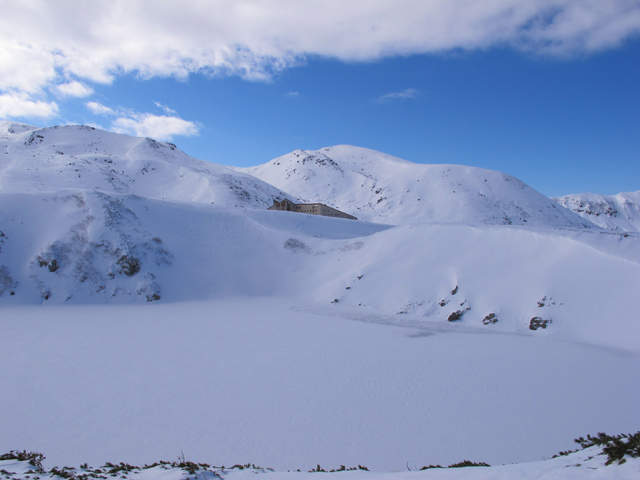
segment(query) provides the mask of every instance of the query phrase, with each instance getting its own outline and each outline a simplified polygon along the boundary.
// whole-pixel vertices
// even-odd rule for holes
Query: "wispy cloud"
[[[290,97],[297,97],[301,94],[299,92],[295,91],[290,91],[285,93],[285,96]]]
[[[194,72],[215,75],[236,75],[253,80],[268,79],[275,73],[304,61],[310,55],[349,61],[370,61],[394,55],[435,54],[458,49],[475,50],[498,45],[540,54],[557,55],[587,54],[618,46],[627,39],[640,33],[640,2],[636,0],[499,0],[483,1],[461,0],[370,0],[366,2],[345,2],[341,0],[307,0],[303,2],[248,0],[217,0],[213,2],[159,2],[152,0],[97,0],[89,2],[15,2],[0,14],[0,93],[20,91],[36,96],[57,85],[59,91],[78,96],[88,94],[90,82],[109,83],[119,76],[134,73],[143,79],[158,76],[183,78]]]
[[[417,98],[420,94],[419,90],[412,88],[408,88],[402,91],[394,92],[387,93],[378,97],[376,101],[379,103],[387,103],[392,101],[413,99]]]
[[[86,106],[93,114],[111,117],[116,117],[112,121],[109,129],[114,132],[138,136],[151,137],[158,140],[170,140],[175,136],[197,136],[201,127],[199,123],[186,120],[179,117],[176,111],[158,102],[154,102],[156,106],[164,110],[167,115],[157,115],[150,113],[142,113],[123,108],[114,109],[97,102],[86,102]]]
[[[171,115],[177,115],[177,112],[174,110],[165,105],[164,105],[159,102],[154,102],[155,105],[159,108],[163,110],[166,114]]]
[[[0,118],[49,118],[55,116],[58,111],[58,105],[54,102],[48,102],[40,100],[35,100],[25,93],[19,92],[0,94]]]
[[[89,96],[93,94],[93,89],[80,82],[76,81],[71,81],[71,82],[59,84],[55,88],[58,93],[64,96],[73,97],[78,97],[80,98]]]
[[[112,109],[100,103],[92,101],[93,102],[87,102],[85,105],[91,112],[97,115],[114,115],[117,113]]]

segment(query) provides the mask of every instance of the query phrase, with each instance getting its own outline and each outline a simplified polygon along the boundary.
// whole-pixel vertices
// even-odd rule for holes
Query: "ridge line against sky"
[[[640,118],[640,95],[640,0],[373,0],[359,3],[334,0],[221,0],[188,2],[146,1],[0,0],[0,117],[42,125],[86,123],[117,132],[166,140],[180,137],[179,146],[197,158],[239,166],[258,164],[297,148],[314,149],[342,142],[376,149],[416,162],[457,163],[501,170],[513,174],[550,196],[589,190],[605,193],[640,189]]]

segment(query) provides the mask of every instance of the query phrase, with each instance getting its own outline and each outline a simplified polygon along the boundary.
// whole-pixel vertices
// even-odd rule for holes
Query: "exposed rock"
[[[456,321],[460,319],[468,310],[471,310],[468,308],[464,310],[458,310],[450,314],[447,320],[450,322]]]
[[[310,253],[311,249],[303,242],[294,238],[290,238],[284,242],[284,248],[291,251],[295,253]]]
[[[484,317],[484,318],[482,322],[485,325],[494,324],[498,322],[498,319],[495,313],[491,313]]]
[[[534,331],[540,328],[545,329],[546,329],[548,324],[552,323],[553,322],[549,319],[544,319],[540,317],[533,317],[530,321],[529,329]]]

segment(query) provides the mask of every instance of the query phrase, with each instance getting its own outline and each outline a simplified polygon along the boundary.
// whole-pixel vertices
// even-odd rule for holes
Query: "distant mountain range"
[[[416,164],[369,149],[344,145],[324,148],[317,151],[296,150],[257,167],[233,168],[191,158],[171,143],[111,133],[84,126],[66,126],[41,128],[4,120],[0,125],[0,155],[4,154],[0,167],[0,192],[49,192],[72,189],[128,194],[155,199],[206,203],[228,207],[267,208],[276,200],[286,198],[295,201],[324,203],[366,221],[394,224],[436,223],[512,225],[586,228],[595,225],[617,231],[640,231],[640,191],[611,196],[580,194],[550,199],[510,175],[485,169],[455,165]]]
[[[609,230],[635,232],[640,231],[640,191],[622,193],[615,195],[602,195],[591,193],[575,194],[554,198],[558,203],[571,210],[598,226]]]

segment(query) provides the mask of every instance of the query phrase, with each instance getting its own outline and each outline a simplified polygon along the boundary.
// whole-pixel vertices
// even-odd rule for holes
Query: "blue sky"
[[[169,140],[194,157],[226,165],[247,166],[260,164],[296,149],[314,149],[337,144],[364,146],[419,163],[454,163],[493,169],[512,174],[548,196],[590,191],[607,194],[640,189],[640,1],[609,0],[606,5],[593,0],[499,1],[477,2],[475,11],[466,0],[422,2],[400,0],[412,8],[404,15],[396,2],[372,0],[370,11],[348,11],[332,0],[317,3],[317,10],[296,10],[288,0],[272,0],[269,10],[250,0],[237,4],[212,0],[178,12],[165,5],[149,17],[125,3],[96,2],[93,10],[64,14],[65,1],[55,13],[14,6],[0,32],[0,111],[0,117],[44,126],[68,123],[88,123],[118,132]],[[66,34],[53,27],[57,16]],[[101,23],[87,26],[86,19],[99,18]],[[223,11],[230,26],[219,20]]]

